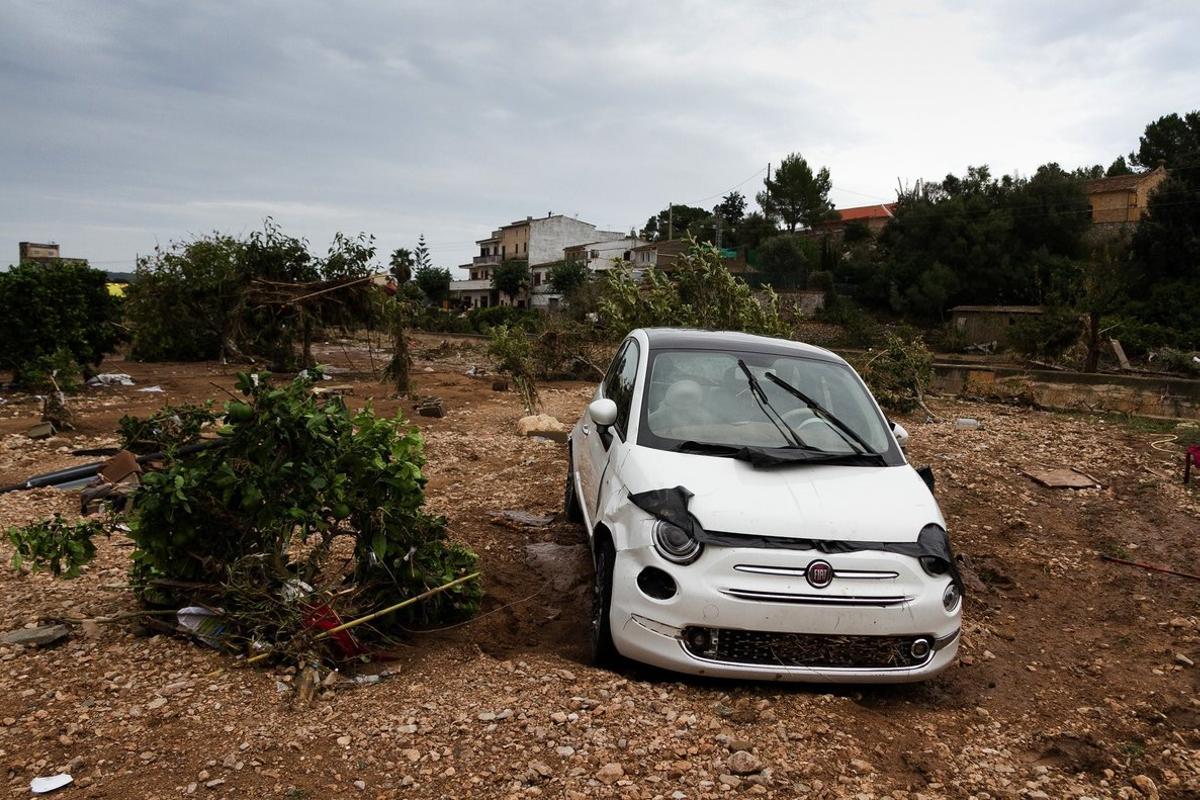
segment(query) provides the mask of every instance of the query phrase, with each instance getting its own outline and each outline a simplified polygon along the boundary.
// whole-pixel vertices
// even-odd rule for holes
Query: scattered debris
[[[1185,453],[1184,472],[1184,476],[1183,481],[1187,485],[1190,481],[1192,465],[1200,469],[1200,445],[1189,445]]]
[[[1132,366],[1120,342],[1115,338],[1110,340],[1111,346],[1122,370],[1131,370]]]
[[[320,386],[313,388],[312,393],[317,396],[328,397],[336,396],[341,397],[353,395],[355,392],[354,386],[344,384],[329,386]]]
[[[1182,653],[1175,653],[1175,662],[1186,667],[1195,667],[1195,662],[1190,658]]]
[[[154,385],[152,386],[146,387],[138,389],[134,391],[145,393],[163,393],[164,391],[160,385]]]
[[[41,777],[36,777],[31,780],[30,787],[30,791],[35,794],[44,794],[52,792],[64,787],[72,783],[74,778],[70,775],[65,773],[62,773],[51,776]]]
[[[500,513],[499,517],[504,520],[515,523],[518,525],[528,527],[543,528],[553,524],[555,517],[553,514],[535,514],[530,512],[519,510],[505,510]]]
[[[955,422],[955,430],[972,430],[980,428],[981,424],[978,420],[971,418],[958,418]]]
[[[1129,560],[1107,555],[1101,555],[1101,559],[1105,561],[1138,567],[1150,571],[1173,575],[1190,579],[1200,581],[1200,575],[1183,572],[1159,565],[1157,565]]]
[[[201,606],[189,606],[177,610],[176,618],[181,630],[193,636],[204,643],[215,649],[222,650],[226,649],[222,639],[226,629],[226,625],[221,615]]]
[[[1101,488],[1102,484],[1098,480],[1087,474],[1072,468],[1054,468],[1050,469],[1030,467],[1022,470],[1024,474],[1041,485],[1050,488],[1063,488],[1078,489]]]
[[[414,402],[414,407],[418,415],[428,417],[441,418],[445,416],[444,407],[441,398],[429,396],[421,398]]]
[[[0,635],[0,643],[33,647],[46,647],[70,636],[70,628],[64,623],[39,627],[17,629]]]
[[[131,386],[136,384],[130,375],[122,373],[100,373],[87,380],[86,385],[94,388],[104,386]]]

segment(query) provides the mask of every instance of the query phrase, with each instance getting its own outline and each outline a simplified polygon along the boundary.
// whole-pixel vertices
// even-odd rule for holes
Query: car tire
[[[593,591],[593,602],[591,616],[591,659],[593,664],[600,666],[612,665],[616,661],[618,656],[612,637],[610,617],[612,597],[615,551],[611,543],[606,539],[602,539],[598,544],[595,555],[595,573]]]
[[[582,523],[584,519],[580,503],[576,491],[574,476],[573,453],[568,447],[568,460],[564,494],[564,502],[563,506],[566,519],[571,522]]]

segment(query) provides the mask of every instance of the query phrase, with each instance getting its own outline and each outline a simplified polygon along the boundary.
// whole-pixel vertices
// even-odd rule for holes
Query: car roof
[[[726,351],[730,350],[804,357],[844,364],[844,359],[823,348],[796,341],[731,331],[717,331],[682,328],[645,328],[640,330],[645,335],[650,350],[662,350],[685,349]]]

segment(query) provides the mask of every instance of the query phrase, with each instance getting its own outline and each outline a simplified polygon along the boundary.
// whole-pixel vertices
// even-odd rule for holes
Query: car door
[[[640,353],[637,341],[629,338],[622,346],[613,361],[598,393],[599,397],[611,399],[616,403],[618,411],[616,421],[607,432],[601,432],[590,418],[585,419],[583,427],[584,452],[587,474],[581,465],[580,472],[583,495],[581,499],[591,524],[597,523],[607,471],[612,467],[615,455],[622,450],[627,438]]]

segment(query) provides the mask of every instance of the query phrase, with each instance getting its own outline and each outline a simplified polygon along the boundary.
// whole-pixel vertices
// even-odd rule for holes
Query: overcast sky
[[[1200,106],[1200,3],[1176,2],[996,3],[788,1],[784,2],[451,2],[126,2],[0,1],[0,260],[15,260],[18,240],[59,241],[64,256],[86,257],[105,269],[130,270],[136,253],[208,230],[247,232],[268,215],[323,253],[334,230],[375,233],[382,256],[425,233],[437,265],[461,265],[493,227],[531,214],[567,213],[611,230],[638,226],[669,201],[710,206],[735,185],[753,199],[765,165],[794,150],[832,171],[835,204],[844,207],[894,199],[898,179],[909,183],[986,162],[997,172],[1029,172],[1048,160],[1068,166],[1108,162],[1134,148],[1147,121]]]

